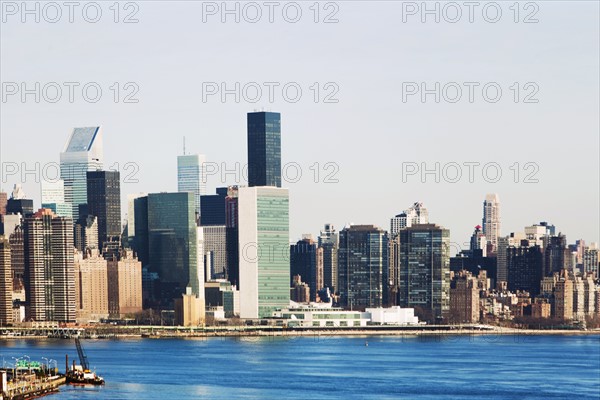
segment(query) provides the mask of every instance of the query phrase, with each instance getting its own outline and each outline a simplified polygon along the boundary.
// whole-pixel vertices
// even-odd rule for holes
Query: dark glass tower
[[[400,242],[399,299],[399,305],[403,307],[418,307],[432,314],[427,319],[438,321],[445,317],[449,309],[450,271],[449,266],[450,234],[448,230],[434,224],[418,224],[399,231]]]
[[[115,237],[119,237],[121,233],[120,181],[120,173],[117,171],[87,171],[87,190],[88,214],[98,217],[98,248],[103,249],[106,242],[113,241]]]
[[[160,280],[159,289],[160,296],[159,300],[162,305],[170,307],[174,298],[180,297],[182,293],[186,293],[186,287],[191,287],[193,294],[200,295],[202,274],[198,273],[197,250],[197,229],[195,217],[196,204],[194,193],[188,192],[184,193],[163,193],[149,194],[147,198],[147,204],[149,271],[157,273]],[[136,209],[138,204],[136,199]]]
[[[217,195],[205,195],[201,196],[200,219],[200,225],[205,226],[226,225],[226,207],[225,203],[228,192],[228,187],[216,188]]]
[[[318,247],[317,243],[308,238],[305,238],[290,246],[290,286],[293,286],[294,280],[294,276],[300,275],[305,282],[308,282],[310,289],[310,301],[316,301],[317,291],[323,288],[323,249]]]
[[[281,187],[281,118],[280,113],[266,112],[255,112],[247,114],[248,143],[248,183],[250,187],[257,186],[270,186]]]
[[[343,229],[339,234],[338,267],[338,281],[340,297],[340,306],[356,309],[363,309],[367,307],[383,307],[387,304],[388,260],[387,232],[372,225],[353,225]]]

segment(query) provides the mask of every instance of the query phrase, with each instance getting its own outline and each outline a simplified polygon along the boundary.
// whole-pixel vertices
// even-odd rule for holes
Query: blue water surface
[[[329,398],[368,399],[600,399],[600,336],[506,336],[369,337],[295,337],[97,340],[83,341],[91,367],[108,382],[104,387],[78,387],[62,386],[59,394],[46,397],[50,399],[231,399],[235,398],[256,399],[286,398],[319,399]],[[12,357],[30,356],[32,360],[40,360],[44,357],[58,360],[60,369],[64,371],[65,353],[72,359],[77,355],[73,340],[0,340],[0,356],[8,363]]]

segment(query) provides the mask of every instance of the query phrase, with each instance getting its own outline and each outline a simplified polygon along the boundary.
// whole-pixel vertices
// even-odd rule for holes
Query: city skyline
[[[102,171],[103,143],[103,139],[104,135],[102,125],[92,128],[73,128],[64,150],[61,154],[61,168],[67,169],[69,167],[64,167],[63,155],[73,148],[75,148],[76,143],[71,147],[71,141],[78,142],[72,138],[79,136],[79,141],[84,141],[85,147],[91,149],[96,145],[100,150],[79,152],[74,156],[87,160],[92,157],[88,165],[86,162],[76,161],[74,165],[79,166],[85,164],[84,170],[95,171]],[[202,196],[206,196],[207,188],[207,184],[202,182],[202,176],[206,174],[206,169],[211,167],[206,167],[201,163],[207,163],[212,166],[211,161],[206,161],[206,156],[202,154],[186,154],[184,155],[176,155],[176,166],[179,171],[182,166],[181,162],[185,159],[185,163],[192,163],[195,170],[194,177],[188,177],[187,180],[182,180],[182,176],[179,172],[174,180],[177,187],[182,189],[173,192],[192,192],[197,202]],[[413,223],[418,222],[421,218],[426,224],[429,220],[429,209],[428,202],[420,200],[413,202],[413,205],[407,209],[403,209],[402,206],[394,212],[398,213],[392,219],[392,226],[381,223],[373,223],[373,221],[363,221],[356,224],[350,215],[343,221],[336,223],[330,220],[322,221],[320,225],[327,224],[331,224],[342,228],[347,226],[356,225],[371,224],[382,228],[392,234],[400,224],[406,224],[406,222],[397,222],[402,220],[405,213],[413,216]],[[471,227],[482,224],[484,231],[486,226],[486,218],[491,218],[493,208],[494,219],[496,216],[497,204],[502,204],[501,209],[505,207],[504,202],[500,202],[498,193],[489,193],[481,196],[483,200],[483,218],[481,214],[474,220],[475,225],[462,221],[458,225]],[[49,188],[55,192],[58,185],[62,184],[64,188],[63,196],[65,204],[70,204],[66,201],[68,188],[64,181],[64,179],[56,179],[52,180],[46,179],[41,181],[38,185],[38,196],[32,196],[21,188],[18,189],[23,197],[27,199],[34,199],[34,210],[42,207],[41,198],[43,200],[45,188]],[[543,218],[537,221],[527,221],[517,222],[517,227],[506,229],[505,216],[503,210],[500,214],[502,215],[500,223],[494,220],[493,225],[494,232],[500,232],[500,236],[506,236],[512,232],[520,232],[522,227],[528,224],[534,224],[544,222],[550,222],[554,224],[555,220],[551,218]],[[468,249],[470,245],[469,238],[469,231],[457,233],[452,227],[448,227],[451,235],[451,242],[453,246],[458,249],[457,253],[463,250]],[[126,192],[122,189],[120,194],[121,198],[120,206],[121,210],[121,224],[131,221],[131,217],[127,214],[131,211],[129,204],[132,196],[136,196],[140,194]],[[292,234],[292,227],[295,221],[290,217],[290,244],[299,240],[306,234],[318,234],[319,226],[312,227],[312,229],[305,231],[296,230]],[[573,235],[561,230],[559,225],[559,231],[571,240],[578,239],[583,239],[591,243],[598,243],[599,239],[591,239],[587,237]],[[215,191],[223,190],[222,186],[227,186],[227,182],[217,182]],[[54,202],[46,205],[55,212],[57,206]],[[282,187],[291,189],[295,188],[293,184],[286,186],[284,178]],[[169,192],[161,189],[151,193],[162,193]],[[77,201],[83,201],[78,198],[73,205],[73,210],[75,210]],[[424,208],[424,214],[421,216],[420,206]],[[79,191],[85,190],[79,182]],[[24,186],[22,182],[15,182],[15,184]],[[434,219],[432,219],[439,224],[441,219]],[[6,192],[10,200],[11,195],[9,191]],[[73,214],[73,221],[76,223],[77,219]],[[243,186],[248,186],[248,182],[243,182]],[[472,210],[461,210],[464,212],[472,212]],[[294,202],[290,201],[290,213],[291,211],[291,206]],[[499,229],[500,226],[504,227],[504,233],[502,233],[503,229]],[[196,184],[192,181],[200,179]],[[266,113],[271,114],[281,115],[278,113]],[[207,195],[209,198],[216,195]],[[247,115],[258,114],[254,112]],[[241,173],[245,171],[242,166]],[[128,185],[122,183],[121,187]],[[78,166],[73,169],[78,171]],[[303,213],[302,208],[298,212]],[[56,192],[51,194],[57,196]],[[92,158],[99,155],[99,158]],[[122,180],[126,181],[127,177]],[[196,163],[200,160],[200,164]],[[442,222],[442,226],[446,226]],[[281,150],[277,152],[280,154]]]

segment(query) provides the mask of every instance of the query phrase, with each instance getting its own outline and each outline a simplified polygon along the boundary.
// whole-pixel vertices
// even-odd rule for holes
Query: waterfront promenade
[[[141,326],[133,325],[125,326],[97,325],[82,327],[56,328],[39,328],[9,327],[0,329],[0,339],[49,338],[60,338],[69,339],[78,336],[85,338],[125,338],[132,337],[155,338],[185,338],[255,336],[299,336],[303,337],[320,336],[434,336],[463,335],[513,335],[517,336],[546,335],[600,335],[600,329],[567,329],[561,327],[538,329],[522,329],[475,324],[470,325],[427,325],[409,326],[377,325],[362,327],[344,327],[310,328],[271,326],[220,326],[192,327],[170,326]]]

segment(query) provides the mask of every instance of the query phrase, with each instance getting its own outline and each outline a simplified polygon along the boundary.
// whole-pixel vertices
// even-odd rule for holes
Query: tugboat
[[[67,369],[66,375],[66,383],[73,385],[104,385],[104,379],[100,376],[90,370],[87,358],[82,347],[79,337],[76,337],[75,340],[78,354],[81,365],[75,365],[75,361],[74,361],[71,369]],[[67,368],[68,368],[68,355],[67,357]]]

